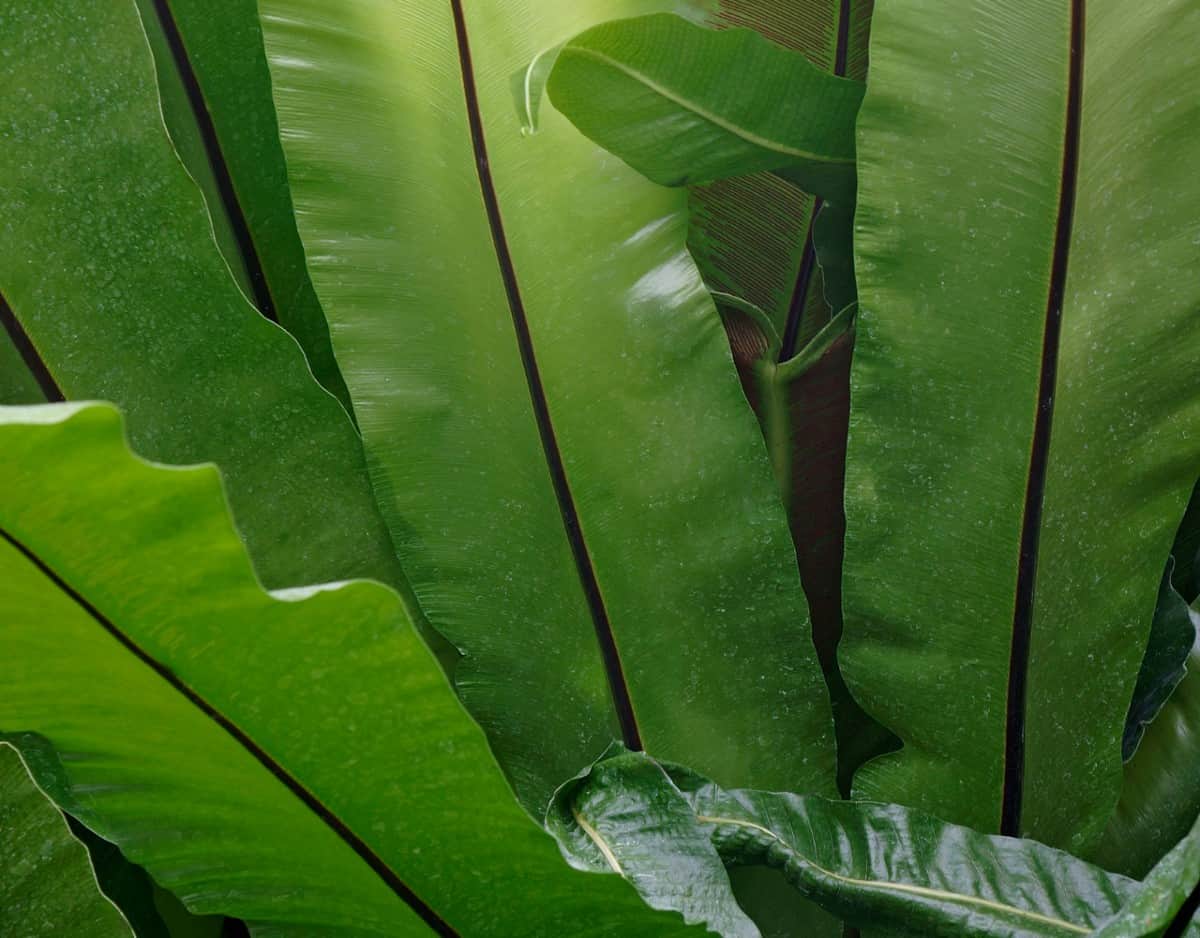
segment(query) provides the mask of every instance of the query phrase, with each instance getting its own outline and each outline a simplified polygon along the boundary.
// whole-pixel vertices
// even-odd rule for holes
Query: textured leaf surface
[[[1132,759],[1124,767],[1124,779],[1120,799],[1093,859],[1105,867],[1131,876],[1142,877],[1187,831],[1189,826],[1200,813],[1200,632],[1198,628],[1185,676],[1149,727]]]
[[[173,469],[147,464],[129,455],[116,411],[104,404],[0,410],[0,529],[0,601],[6,636],[6,665],[0,672],[0,730],[39,732],[63,755],[57,770],[44,772],[52,797],[181,897],[193,911],[235,914],[263,935],[378,936],[424,935],[684,934],[682,923],[647,910],[628,885],[614,878],[585,876],[564,865],[551,839],[520,810],[477,729],[455,698],[391,590],[367,581],[265,594],[258,585],[228,516],[214,468]]]
[[[650,907],[679,911],[687,922],[702,922],[714,933],[732,938],[761,938],[758,929],[739,908],[722,862],[706,832],[699,828],[688,802],[669,781],[663,769],[645,754],[625,753],[601,760],[580,776],[558,790],[547,816],[547,827],[557,838],[567,860],[578,868],[619,874],[632,883]]]
[[[863,95],[863,84],[834,76],[812,64],[802,55],[768,41],[751,29],[710,30],[675,16],[662,14],[601,24],[573,38],[561,48],[547,87],[553,103],[583,132],[655,182],[674,187],[773,169],[820,196],[845,195],[854,187],[854,120]]]
[[[538,0],[532,3],[356,0],[333,7],[317,0],[265,0],[260,4],[292,187],[312,273],[355,404],[376,485],[407,571],[431,620],[466,654],[455,678],[531,812],[540,817],[554,789],[619,738],[702,767],[717,779],[773,787],[832,791],[834,758],[830,717],[787,529],[759,432],[738,387],[718,316],[685,250],[684,194],[655,187],[586,139],[548,105],[542,105],[536,133],[528,132],[523,80],[534,58],[601,20],[673,8],[666,0]]]
[[[134,445],[143,455],[169,462],[216,461],[224,472],[237,522],[265,583],[277,587],[364,575],[401,583],[388,533],[373,502],[360,443],[340,406],[315,383],[294,340],[251,308],[234,283],[215,245],[200,195],[180,164],[163,129],[150,52],[133,2],[76,4],[65,0],[2,0],[0,11],[5,53],[0,62],[5,99],[0,125],[0,291],[66,398],[109,398],[125,408]]]
[[[132,930],[117,910],[101,893],[84,847],[70,834],[66,821],[32,781],[14,748],[0,743],[0,933],[15,938],[59,938],[66,935],[85,935],[89,938],[129,938]]]
[[[1122,733],[1165,559],[1200,463],[1200,399],[1190,392],[1200,344],[1200,280],[1177,276],[1199,257],[1196,177],[1186,156],[1200,113],[1200,9],[1177,0],[1135,7],[1112,0],[1020,5],[984,0],[952,4],[897,0],[878,9],[872,24],[871,83],[858,121],[859,195],[854,240],[861,304],[853,374],[847,489],[846,632],[840,655],[848,684],[865,707],[904,739],[904,750],[863,767],[856,782],[863,797],[910,804],[982,830],[1018,832],[1080,853],[1095,845],[1120,794]],[[1073,24],[1080,49],[1071,57]]]

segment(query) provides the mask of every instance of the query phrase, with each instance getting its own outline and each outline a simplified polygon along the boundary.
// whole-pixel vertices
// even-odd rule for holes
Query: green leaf
[[[67,935],[107,938],[132,935],[130,927],[115,907],[102,895],[83,846],[72,836],[63,817],[33,783],[15,749],[0,742],[0,933],[15,938],[60,938]]]
[[[847,485],[846,624],[840,656],[849,687],[864,708],[903,738],[904,749],[860,769],[855,789],[862,797],[911,805],[981,830],[1017,833],[1085,855],[1100,838],[1120,793],[1125,718],[1141,662],[1163,564],[1200,466],[1200,399],[1192,391],[1194,364],[1200,354],[1200,281],[1175,275],[1194,262],[1200,219],[1192,208],[1199,190],[1183,128],[1200,123],[1200,72],[1189,65],[1200,38],[1200,21],[1181,0],[1136,7],[1105,0],[1035,6],[991,0],[896,0],[877,9],[872,23],[871,80],[858,122],[859,199],[855,219],[855,260],[861,302],[854,359]]]
[[[512,88],[537,55],[602,19],[671,8],[669,0],[546,0],[519,6],[497,0],[405,4],[366,0],[334,8],[318,0],[264,0],[260,5],[293,192],[312,273],[355,404],[378,494],[406,570],[431,620],[466,656],[454,677],[467,704],[486,729],[524,804],[539,817],[555,788],[620,737],[655,754],[696,764],[723,782],[834,791],[833,729],[786,524],[759,431],[738,387],[720,320],[685,250],[685,195],[653,186],[579,134],[559,113],[543,105],[536,134]]]
[[[181,159],[202,190],[221,251],[247,297],[266,315],[279,323],[298,340],[318,380],[349,409],[350,399],[333,356],[328,328],[305,267],[303,249],[296,229],[255,0],[136,0],[154,54],[165,123]]]
[[[1200,818],[1198,816],[1189,833],[1155,866],[1132,899],[1128,901],[1119,914],[1094,932],[1095,938],[1131,938],[1135,936],[1200,936],[1200,916],[1194,900],[1188,905],[1194,894],[1200,898]]]
[[[1120,799],[1099,846],[1090,858],[1107,868],[1141,878],[1184,835],[1200,811],[1200,630],[1198,626],[1184,677],[1155,719],[1148,727],[1134,756],[1124,767],[1124,779]]]
[[[725,177],[772,170],[792,180],[807,191],[825,197],[847,198],[854,188],[854,121],[863,93],[863,84],[827,73],[800,54],[771,43],[751,29],[709,30],[676,16],[661,14],[601,24],[573,38],[561,48],[547,87],[551,100],[581,131],[655,182],[670,186],[708,182]]]
[[[1175,569],[1173,575],[1173,582],[1177,590],[1189,604],[1195,601],[1200,595],[1200,483],[1193,491],[1186,511],[1180,524],[1172,550],[1172,555],[1175,559]]]
[[[1146,726],[1153,721],[1185,675],[1187,659],[1197,639],[1197,629],[1200,625],[1200,614],[1193,612],[1172,584],[1174,561],[1169,559],[1161,584],[1147,648],[1141,666],[1126,722],[1123,744],[1123,759],[1127,762],[1132,758],[1142,738]]]
[[[737,905],[727,873],[707,834],[698,827],[689,804],[670,782],[661,766],[643,754],[626,752],[601,759],[557,791],[547,815],[547,828],[555,835],[567,860],[578,869],[616,873],[631,882],[650,907],[680,912],[687,923],[704,923],[712,932],[731,938],[761,938],[758,929]]]
[[[282,586],[369,575],[403,586],[389,536],[374,503],[359,441],[339,404],[315,383],[295,342],[245,302],[216,247],[199,192],[183,170],[163,128],[150,53],[133,3],[11,0],[0,14],[6,39],[0,70],[6,105],[0,117],[0,203],[6,246],[0,254],[0,292],[66,398],[105,398],[126,408],[133,446],[147,457],[180,464],[213,459],[223,470],[237,522],[266,584]]]
[[[784,341],[782,358],[789,358],[815,335],[845,303],[827,304],[822,266],[817,264],[814,224],[823,202],[771,173],[717,181],[692,191],[690,247],[706,282],[716,289],[745,297],[766,311]],[[861,81],[866,78],[869,25],[873,0],[795,0],[783,4],[773,0],[740,0],[722,4],[713,20],[714,25],[750,27],[776,43],[799,52],[823,71]]]
[[[129,454],[117,411],[104,404],[0,409],[0,584],[0,618],[5,622],[5,667],[0,670],[0,731],[41,733],[62,757],[56,771],[45,772],[51,797],[183,899],[193,912],[235,915],[264,935],[391,937],[436,933],[489,936],[574,934],[583,922],[589,935],[688,934],[678,919],[648,911],[625,882],[584,875],[564,865],[552,840],[518,807],[484,742],[413,629],[395,592],[364,581],[266,594],[258,585],[226,509],[215,468],[176,469],[145,463]]]

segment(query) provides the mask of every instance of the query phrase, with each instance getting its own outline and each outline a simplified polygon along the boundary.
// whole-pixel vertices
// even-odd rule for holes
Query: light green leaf
[[[245,919],[260,935],[355,938],[458,933],[470,936],[688,934],[677,918],[648,911],[627,883],[570,871],[547,835],[518,807],[476,727],[462,709],[391,589],[364,580],[267,594],[259,587],[231,523],[215,468],[175,469],[141,462],[127,450],[118,413],[106,404],[0,409],[0,618],[5,624],[5,667],[0,670],[0,731],[41,733],[62,757],[56,771],[45,772],[51,796],[200,913],[219,912]]]
[[[403,587],[389,536],[372,498],[360,443],[338,403],[316,384],[295,342],[246,303],[217,250],[200,195],[180,164],[162,125],[151,56],[133,3],[77,3],[66,0],[4,0],[0,8],[5,53],[0,59],[0,80],[6,103],[0,118],[0,215],[4,218],[5,248],[0,253],[0,292],[66,397],[111,399],[126,409],[133,445],[143,455],[169,462],[216,461],[224,472],[237,522],[266,584],[280,587],[368,574]]]
[[[1094,933],[1095,938],[1140,938],[1144,936],[1188,936],[1195,938],[1200,935],[1200,915],[1194,903],[1189,907],[1188,902],[1195,895],[1200,895],[1200,816],[1187,835],[1155,866],[1132,899],[1128,901],[1119,914]]]
[[[533,135],[511,84],[538,54],[601,20],[672,8],[668,0],[543,0],[516,6],[507,2],[262,0],[260,5],[294,199],[312,273],[354,401],[379,496],[404,564],[430,620],[467,656],[456,671],[456,685],[487,731],[524,804],[539,818],[555,788],[621,737],[659,755],[694,763],[724,782],[833,792],[832,723],[786,524],[757,427],[738,386],[719,318],[685,250],[685,195],[655,187],[586,139],[545,103]]]
[[[794,181],[806,191],[825,197],[848,198],[854,189],[854,121],[863,93],[862,83],[828,74],[798,53],[782,48],[748,29],[709,30],[667,13],[601,24],[569,40],[560,51],[547,86],[551,101],[583,132],[655,182],[671,187],[772,170]]]
[[[71,834],[63,817],[33,783],[15,749],[0,742],[0,934],[14,938],[52,938],[73,935],[102,938],[130,937],[131,928],[115,907],[102,895],[84,848]]]
[[[644,754],[627,752],[605,757],[557,791],[547,815],[547,828],[555,835],[567,860],[577,868],[618,874],[633,884],[650,907],[679,911],[687,922],[705,924],[711,932],[731,938],[761,938],[758,929],[737,905],[727,873],[709,837],[696,824],[690,805],[671,783],[660,766]]]
[[[1189,0],[1135,6],[1111,0],[1036,5],[991,0],[895,0],[878,8],[872,22],[871,79],[858,124],[859,199],[855,219],[855,259],[860,296],[847,470],[846,625],[840,656],[849,687],[864,708],[903,738],[904,749],[860,769],[855,788],[864,798],[908,804],[981,830],[1017,833],[1084,855],[1097,844],[1120,794],[1123,732],[1165,560],[1200,465],[1200,400],[1191,387],[1200,349],[1200,279],[1177,276],[1197,262],[1200,228],[1188,130],[1200,124],[1200,13]]]

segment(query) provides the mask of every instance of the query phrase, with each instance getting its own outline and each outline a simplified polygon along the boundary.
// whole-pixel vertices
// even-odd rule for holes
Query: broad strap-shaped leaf
[[[1188,658],[1196,641],[1200,615],[1192,611],[1173,585],[1174,560],[1169,560],[1163,575],[1147,647],[1138,676],[1126,721],[1123,743],[1123,759],[1127,762],[1132,758],[1148,724],[1153,721],[1186,674]]]
[[[826,301],[823,268],[830,258],[817,259],[814,225],[824,203],[771,173],[729,179],[692,189],[690,247],[706,282],[715,289],[744,297],[765,311],[783,340],[780,352],[785,360],[801,349],[844,304],[831,307]],[[713,25],[753,28],[771,41],[802,53],[810,61],[829,73],[863,81],[867,71],[867,43],[873,0],[725,0],[712,18]]]
[[[555,795],[546,818],[547,828],[558,840],[566,860],[579,869],[618,874],[628,880],[651,907],[677,911],[689,922],[703,923],[711,932],[731,938],[760,938],[759,930],[738,906],[725,869],[707,833],[697,825],[689,803],[668,779],[662,767],[644,754],[626,752],[603,757],[576,778],[564,784]]]
[[[1200,120],[1200,71],[1194,67],[1200,20],[1189,2],[1170,0],[1137,7],[1111,0],[1032,5],[980,0],[951,4],[897,0],[879,8],[872,22],[871,81],[858,123],[859,197],[855,225],[855,255],[860,295],[847,469],[846,630],[839,656],[855,698],[904,740],[904,750],[861,769],[856,788],[863,797],[909,804],[982,830],[1021,834],[1083,854],[1097,842],[1119,795],[1123,730],[1166,557],[1200,465],[1200,398],[1194,394],[1194,364],[1200,354],[1200,280],[1177,275],[1197,262],[1200,184],[1188,163],[1193,129]]]
[[[101,892],[83,846],[73,837],[63,816],[34,784],[15,749],[0,742],[0,934],[23,938],[60,938],[65,935],[85,935],[91,938],[129,938],[133,933],[119,911]]]
[[[542,0],[518,6],[501,0],[355,0],[333,6],[317,0],[264,0],[260,4],[292,188],[310,266],[359,419],[374,479],[403,563],[431,620],[466,656],[455,675],[459,690],[490,736],[524,803],[540,817],[554,789],[619,737],[635,748],[701,765],[718,779],[831,792],[834,760],[828,700],[816,661],[790,539],[759,432],[737,385],[720,320],[685,248],[684,194],[655,187],[586,139],[547,104],[530,134],[522,83],[534,58],[601,20],[672,8],[667,0]]]
[[[1133,936],[1155,936],[1200,938],[1200,855],[1200,815],[1187,835],[1157,864],[1119,914],[1095,931],[1095,938],[1129,938]]]
[[[711,30],[667,13],[600,24],[569,40],[559,51],[547,87],[552,102],[584,133],[655,182],[668,186],[703,183],[732,176],[772,170],[817,195],[846,198],[854,189],[854,122],[863,92],[862,84],[827,73],[800,54],[770,42],[750,29]]]
[[[5,324],[25,341],[53,397],[110,399],[126,409],[134,447],[148,457],[170,462],[216,461],[225,474],[237,521],[265,583],[277,587],[364,575],[402,584],[388,533],[373,500],[360,443],[340,406],[315,383],[295,342],[246,303],[215,246],[199,192],[182,167],[163,128],[151,56],[133,2],[79,4],[62,0],[0,0],[0,14],[6,23],[0,81],[5,90],[0,149],[0,293],[12,311]]]
[[[136,0],[154,54],[165,121],[178,154],[202,189],[221,251],[244,292],[261,313],[286,328],[301,345],[317,379],[348,408],[349,397],[333,357],[328,328],[305,267],[304,255],[295,224],[255,0]]]
[[[1183,836],[1200,811],[1200,630],[1199,626],[1184,677],[1146,731],[1131,761],[1125,764],[1121,796],[1101,842],[1092,858],[1105,867],[1131,876],[1142,877]]]
[[[118,413],[107,405],[53,405],[0,410],[0,618],[4,623],[5,668],[0,669],[0,731],[41,733],[62,757],[56,771],[43,772],[51,796],[183,899],[195,913],[220,912],[245,919],[256,932],[279,936],[550,935],[688,934],[678,917],[650,912],[624,882],[570,871],[548,836],[519,808],[484,742],[414,631],[395,592],[364,581],[266,594],[257,584],[225,506],[215,468],[175,469],[143,463],[127,451]]]

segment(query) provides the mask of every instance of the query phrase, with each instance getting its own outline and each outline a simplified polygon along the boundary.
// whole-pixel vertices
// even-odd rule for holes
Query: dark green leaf
[[[586,134],[652,180],[670,186],[700,183],[767,170],[786,176],[807,191],[823,197],[848,198],[854,187],[854,119],[863,94],[863,84],[829,74],[800,54],[771,43],[751,29],[709,30],[667,13],[601,24],[568,41],[561,49],[547,86],[553,104]]]
[[[0,742],[0,934],[14,938],[62,938],[75,935],[90,938],[129,938],[132,932],[120,913],[101,893],[84,847],[72,836],[63,817],[33,783],[15,749]]]
[[[1120,793],[1123,733],[1165,559],[1200,465],[1200,398],[1190,391],[1200,350],[1200,279],[1177,276],[1194,262],[1200,227],[1188,129],[1200,123],[1200,71],[1188,65],[1200,38],[1200,21],[1182,0],[1135,6],[1113,0],[1034,5],[982,0],[932,6],[925,0],[895,0],[877,9],[872,24],[870,85],[859,118],[855,261],[860,296],[848,459],[843,674],[858,701],[904,740],[904,749],[860,769],[855,790],[865,798],[907,804],[980,830],[1018,833],[1085,855],[1098,842]]]
[[[213,467],[179,469],[144,463],[127,450],[118,413],[106,404],[0,409],[0,618],[5,624],[5,665],[0,671],[0,731],[40,733],[63,756],[54,770],[39,772],[51,797],[186,901],[192,912],[233,914],[270,936],[385,938],[436,933],[481,936],[688,934],[677,918],[648,911],[625,882],[573,872],[563,863],[552,841],[517,805],[484,742],[413,629],[395,592],[365,581],[267,593],[258,585],[226,509],[219,476]]]
[[[488,732],[525,805],[540,817],[554,789],[621,737],[735,783],[834,792],[833,729],[788,532],[757,426],[737,385],[720,320],[685,248],[685,193],[655,187],[585,138],[545,103],[534,134],[511,82],[540,54],[603,19],[671,8],[674,0],[546,0],[516,6],[505,1],[329,4],[321,0],[261,0],[261,8],[292,187],[312,273],[354,401],[380,499],[406,569],[430,618],[466,655],[455,676],[464,699]]]
[[[661,767],[644,754],[628,752],[603,758],[557,791],[547,816],[547,827],[557,838],[567,860],[577,868],[601,872],[615,872],[631,882],[650,907],[680,912],[687,923],[703,923],[713,932],[731,938],[760,938],[759,931],[737,904],[726,871],[708,835],[697,826],[690,805],[669,780]]]
[[[1174,560],[1168,562],[1161,584],[1148,644],[1135,687],[1123,738],[1123,759],[1127,762],[1133,757],[1147,725],[1153,721],[1185,675],[1187,659],[1197,639],[1197,629],[1200,625],[1200,614],[1194,613],[1172,585]]]

